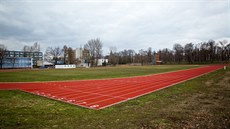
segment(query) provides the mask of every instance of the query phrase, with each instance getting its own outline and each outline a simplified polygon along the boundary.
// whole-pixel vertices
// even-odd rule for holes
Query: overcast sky
[[[207,41],[210,39],[219,40],[226,39],[230,41],[230,0],[117,0],[45,0],[0,0],[0,44],[6,45],[9,50],[21,50],[24,45],[32,45],[35,41],[40,44],[43,52],[49,46],[53,47],[66,45],[70,47],[77,48],[84,45],[89,40],[93,38],[100,38],[103,43],[104,54],[107,54],[111,46],[115,46],[119,51],[125,49],[133,49],[137,52],[141,49],[146,49],[151,46],[155,50],[166,48],[172,49],[174,43],[179,43],[184,44],[187,42],[192,42],[197,43],[203,41]]]

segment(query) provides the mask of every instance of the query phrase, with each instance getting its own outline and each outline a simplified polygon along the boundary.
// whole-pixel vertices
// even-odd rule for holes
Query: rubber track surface
[[[57,100],[84,107],[97,110],[132,99],[168,87],[185,81],[219,69],[224,67],[221,65],[214,65],[212,66],[208,66],[186,70],[182,70],[173,72],[144,76],[124,78],[109,79],[99,80],[91,80],[73,81],[51,82],[12,83],[0,83],[0,89],[5,90],[20,90],[31,93],[37,95],[46,97]]]

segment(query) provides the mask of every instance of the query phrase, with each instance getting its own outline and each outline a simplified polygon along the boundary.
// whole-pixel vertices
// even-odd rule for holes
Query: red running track
[[[107,79],[101,80],[91,80],[73,81],[51,82],[17,83],[0,83],[0,89],[5,90],[20,90],[41,96],[57,100],[84,107],[97,110],[105,108],[128,100],[133,99],[170,86],[177,84],[208,73],[219,69],[224,67],[221,65],[215,65],[211,66],[208,66],[186,70],[182,70],[178,71],[152,75],[146,76],[133,77],[125,78]]]

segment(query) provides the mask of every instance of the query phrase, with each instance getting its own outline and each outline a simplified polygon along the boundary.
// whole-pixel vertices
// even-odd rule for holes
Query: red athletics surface
[[[13,90],[17,89],[20,90],[41,96],[47,97],[53,99],[88,108],[98,110],[125,101],[156,91],[185,81],[222,68],[223,68],[223,65],[215,65],[211,66],[208,66],[186,70],[182,70],[178,71],[165,73],[146,76],[133,77],[125,78],[107,79],[101,80],[91,80],[73,81],[51,82],[17,83],[0,83],[0,89],[5,90]]]

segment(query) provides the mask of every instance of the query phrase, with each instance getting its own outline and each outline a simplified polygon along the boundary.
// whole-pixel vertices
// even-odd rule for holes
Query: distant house
[[[103,66],[103,63],[108,64],[108,59],[98,59],[97,66]]]

